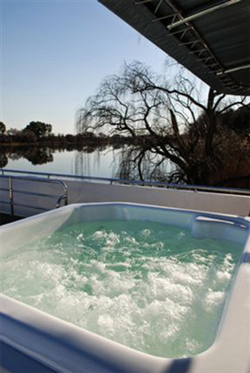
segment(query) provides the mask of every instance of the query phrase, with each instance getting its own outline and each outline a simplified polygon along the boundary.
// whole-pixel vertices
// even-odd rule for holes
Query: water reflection
[[[73,146],[66,149],[55,149],[43,147],[30,146],[26,146],[14,148],[0,148],[0,168],[6,168],[4,167],[33,171],[40,171],[72,174],[86,176],[93,176],[119,178],[119,179],[142,180],[165,181],[166,173],[170,166],[168,161],[163,159],[158,155],[136,146],[122,145],[124,146],[100,146],[96,147],[92,146],[85,146],[80,149],[76,149]],[[42,167],[38,166],[45,165]]]
[[[158,154],[155,154],[152,150],[141,147],[130,146],[126,146],[120,150],[119,157],[117,161],[118,165],[115,177],[120,179],[133,180],[139,180],[158,181],[167,182],[167,174],[173,167],[171,163],[168,159],[164,158]]]
[[[14,161],[18,161],[19,159],[23,158],[27,160],[33,165],[39,165],[44,164],[49,162],[53,162],[54,158],[53,157],[53,150],[49,148],[45,148],[33,146],[22,146],[24,147],[19,147],[13,148],[5,147],[1,148],[0,153],[0,164],[1,168],[3,168],[7,166],[10,160]]]
[[[91,175],[92,162],[93,164],[93,161],[99,170],[100,166],[100,154],[107,148],[105,147],[101,147],[99,148],[88,148],[81,151],[76,152],[74,159],[74,163],[75,173],[77,175],[85,176],[83,175]],[[94,153],[94,157],[85,156],[90,154],[92,154],[90,153]]]
[[[89,176],[113,177],[116,171],[114,168],[116,166],[113,160],[117,158],[118,148],[117,150],[110,146],[76,146],[66,146],[68,147],[58,149],[32,146],[6,147],[0,147],[0,168],[16,169],[17,170],[67,174]]]
[[[0,152],[0,168],[3,168],[7,166],[8,164],[8,158],[5,154],[1,154]]]
[[[3,168],[8,165],[9,160],[13,161],[17,161],[21,159],[25,159],[33,165],[40,165],[52,162],[54,161],[54,156],[52,155],[56,152],[70,152],[76,150],[83,154],[88,153],[92,153],[96,151],[96,148],[92,146],[88,146],[80,147],[78,150],[77,147],[73,145],[69,145],[64,148],[56,148],[46,147],[32,146],[34,145],[29,146],[20,146],[16,147],[6,146],[0,148],[0,167]],[[100,147],[98,150],[102,150]]]
[[[119,147],[108,147],[96,149],[91,164],[90,158],[86,158],[86,154],[82,152],[77,153],[75,157],[75,174],[82,175],[91,174],[91,168],[98,166],[101,168],[103,162],[102,158],[104,157],[109,158],[110,177],[127,180],[146,180],[167,182],[167,172],[173,169],[173,167],[168,159],[162,157],[152,152],[141,147],[124,145]]]

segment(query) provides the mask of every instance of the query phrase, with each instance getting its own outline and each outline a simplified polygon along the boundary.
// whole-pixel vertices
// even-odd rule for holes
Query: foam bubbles
[[[237,245],[204,239],[193,239],[187,230],[155,223],[118,221],[114,222],[101,221],[82,225],[71,226],[55,233],[46,239],[9,254],[3,264],[3,293],[79,326],[141,351],[159,356],[172,357],[184,357],[196,354],[208,348],[214,340],[225,298],[241,249]]]

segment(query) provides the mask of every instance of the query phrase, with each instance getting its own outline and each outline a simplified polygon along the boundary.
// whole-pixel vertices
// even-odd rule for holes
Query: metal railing
[[[199,192],[205,192],[218,193],[239,195],[243,195],[250,196],[250,190],[245,189],[229,188],[215,187],[199,185],[184,185],[172,183],[161,182],[153,181],[149,181],[131,180],[111,178],[102,177],[75,175],[43,172],[27,171],[8,169],[0,169],[1,175],[16,174],[20,174],[31,175],[39,177],[43,177],[45,179],[50,179],[51,177],[58,178],[63,179],[61,178],[67,179],[89,181],[94,181],[103,183],[114,184],[124,184],[128,185],[149,186],[163,188],[172,189],[185,190]]]
[[[68,188],[65,182],[60,180],[52,179],[48,179],[39,177],[23,176],[19,176],[5,175],[2,171],[2,175],[0,175],[0,180],[3,179],[7,180],[7,188],[0,187],[0,191],[7,192],[9,196],[9,201],[1,200],[0,199],[0,203],[5,204],[10,206],[10,214],[14,217],[14,207],[21,207],[30,209],[34,209],[42,211],[50,210],[36,205],[32,205],[15,202],[14,195],[19,194],[25,195],[45,198],[52,199],[56,200],[55,208],[59,208],[63,200],[65,205],[69,204],[68,203]],[[31,191],[24,190],[18,189],[14,189],[14,181],[16,180],[21,181],[25,181],[37,183],[43,183],[59,185],[63,190],[63,194],[58,195]]]

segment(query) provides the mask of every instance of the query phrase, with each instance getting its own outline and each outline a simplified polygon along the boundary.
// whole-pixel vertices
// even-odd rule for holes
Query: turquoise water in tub
[[[2,265],[2,288],[4,294],[93,332],[130,347],[153,355],[165,357],[185,357],[194,355],[207,349],[214,341],[220,320],[226,295],[242,249],[240,245],[225,241],[193,238],[188,230],[156,223],[137,221],[97,221],[68,227],[47,237],[6,255]]]

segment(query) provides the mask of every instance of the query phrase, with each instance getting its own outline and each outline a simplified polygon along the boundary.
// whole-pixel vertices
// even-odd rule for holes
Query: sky
[[[123,64],[138,60],[152,67],[155,72],[160,73],[166,72],[167,55],[138,33],[123,21],[95,0],[65,1],[47,0],[0,0],[2,25],[1,35],[1,120],[6,124],[7,129],[14,128],[21,130],[32,121],[40,121],[52,124],[54,133],[75,133],[75,122],[77,110],[84,105],[86,99],[97,92],[98,87],[103,79],[107,76],[118,72]]]

